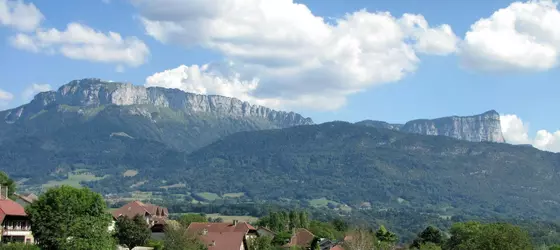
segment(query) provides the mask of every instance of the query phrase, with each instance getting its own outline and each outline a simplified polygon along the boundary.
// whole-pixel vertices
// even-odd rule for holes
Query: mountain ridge
[[[216,95],[202,95],[186,92],[176,89],[170,89],[158,87],[146,87],[134,85],[130,83],[111,82],[103,81],[97,78],[87,78],[79,80],[74,80],[62,86],[56,91],[38,93],[30,103],[8,110],[4,118],[8,123],[12,123],[21,118],[35,114],[43,108],[53,104],[86,107],[106,105],[115,105],[119,106],[151,104],[156,106],[167,107],[175,110],[182,109],[191,112],[211,112],[236,116],[255,116],[268,119],[274,122],[279,122],[286,127],[292,124],[303,125],[314,124],[311,118],[306,118],[294,112],[277,111],[260,105],[253,105],[235,98]]]
[[[457,139],[477,142],[488,141],[501,143],[506,142],[501,131],[500,116],[498,112],[494,110],[490,110],[481,114],[465,116],[460,116],[456,115],[430,119],[417,119],[411,120],[403,124],[393,124],[382,121],[370,120],[365,120],[354,123],[360,125],[381,128],[385,128],[403,132],[430,135],[441,135],[451,137]]]

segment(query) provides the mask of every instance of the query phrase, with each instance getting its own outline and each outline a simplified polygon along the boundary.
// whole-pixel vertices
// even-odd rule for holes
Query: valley
[[[493,220],[497,218],[555,220],[560,197],[554,190],[560,188],[559,155],[529,147],[506,144],[501,134],[499,116],[496,111],[465,117],[454,116],[430,120],[414,120],[402,125],[376,121],[314,123],[311,119],[292,112],[276,111],[225,97],[195,95],[176,90],[143,87],[94,79],[71,81],[56,91],[40,93],[30,103],[14,109],[0,112],[5,121],[0,124],[0,169],[19,181],[21,190],[38,193],[59,185],[85,186],[103,194],[110,203],[119,204],[124,201],[143,200],[186,205],[212,206],[222,204],[260,204],[273,203],[285,206],[327,210],[335,214],[361,218],[373,224],[388,224],[406,236],[411,226],[415,231],[428,222],[448,227],[452,221],[470,218]],[[403,222],[402,218],[415,220],[414,225]],[[400,214],[401,219],[393,218],[394,214]]]

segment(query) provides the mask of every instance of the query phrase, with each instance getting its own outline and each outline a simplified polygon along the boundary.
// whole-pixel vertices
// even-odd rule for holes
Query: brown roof
[[[35,194],[31,193],[27,194],[28,193],[24,194],[15,194],[17,197],[23,200],[28,203],[32,203],[37,200],[38,200],[38,198]]]
[[[245,232],[208,232],[204,235],[198,235],[199,239],[205,243],[209,250],[239,250],[244,243]]]
[[[344,250],[344,248],[342,246],[338,245],[337,245],[333,247],[329,250]]]
[[[167,217],[168,215],[167,208],[162,207],[152,204],[146,204],[139,201],[133,201],[112,212],[113,218],[117,219],[118,217],[122,216],[126,216],[132,218],[137,215],[145,215],[146,213],[153,216],[158,216]],[[165,213],[162,216],[162,210]]]
[[[27,216],[26,212],[25,214],[25,209],[19,204],[18,203],[8,199],[1,199],[0,202],[0,222],[2,222],[6,216],[10,215],[13,216]]]
[[[299,246],[306,247],[310,246],[312,242],[315,237],[316,236],[306,229],[302,228],[296,230],[295,234],[291,237],[290,241],[285,245],[288,246]]]
[[[252,230],[257,230],[252,226],[245,222],[239,222],[235,225],[232,223],[220,223],[198,222],[194,222],[189,225],[187,230],[190,232],[199,232],[205,229],[209,232],[216,232],[220,233],[229,232],[242,232],[245,234]]]

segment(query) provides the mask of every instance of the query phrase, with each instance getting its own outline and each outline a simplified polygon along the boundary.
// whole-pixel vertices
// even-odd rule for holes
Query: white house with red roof
[[[23,206],[12,200],[1,197],[0,200],[0,212],[1,234],[1,241],[5,243],[6,242],[18,242],[33,243],[34,239],[31,230],[31,223],[23,207]]]

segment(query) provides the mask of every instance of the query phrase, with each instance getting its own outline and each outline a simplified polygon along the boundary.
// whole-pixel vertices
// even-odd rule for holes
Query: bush
[[[163,250],[164,248],[164,242],[161,240],[149,240],[147,244],[145,245],[148,247],[152,247],[153,249],[154,250]]]
[[[40,248],[38,246],[29,244],[19,243],[11,243],[7,244],[0,244],[0,250],[40,250]]]

